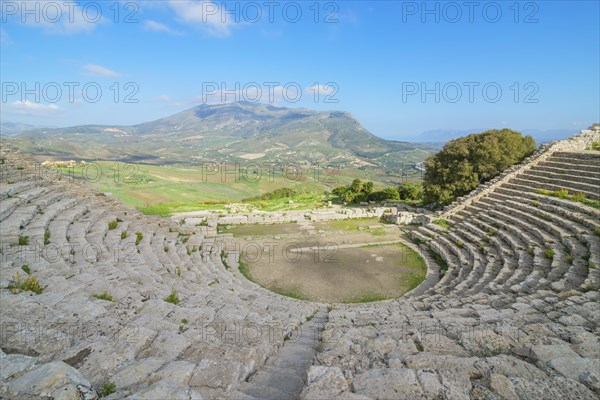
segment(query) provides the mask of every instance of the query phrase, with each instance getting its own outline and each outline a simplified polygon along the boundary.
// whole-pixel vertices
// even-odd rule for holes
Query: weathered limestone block
[[[580,381],[585,384],[591,389],[596,391],[600,391],[600,360],[594,359],[559,357],[548,362],[549,366],[562,375],[573,380]]]
[[[443,335],[439,334],[432,334],[430,335],[423,335],[420,340],[420,343],[423,347],[426,352],[451,355],[459,357],[466,357],[469,355],[466,350],[462,347],[455,341]]]
[[[497,374],[492,374],[490,377],[490,386],[496,394],[497,393],[502,399],[511,400],[518,400],[517,394],[512,383],[505,375]]]
[[[499,374],[509,377],[519,377],[527,379],[547,379],[547,375],[535,366],[513,356],[503,354],[478,361],[475,365],[484,375],[488,376],[492,373]]]
[[[443,397],[444,389],[440,381],[440,378],[436,371],[432,369],[420,369],[416,371],[417,378],[421,386],[425,396],[429,398],[435,399]]]
[[[159,381],[167,381],[181,387],[187,386],[191,377],[196,369],[196,364],[186,361],[172,361],[152,374],[149,379],[149,383],[152,384]]]
[[[412,399],[426,399],[417,379],[415,371],[407,368],[391,368],[389,369],[371,369],[355,377],[352,384],[355,393],[365,395],[371,398],[376,399],[409,398]]]
[[[199,393],[189,388],[181,388],[171,383],[161,381],[153,384],[144,390],[128,397],[126,399],[138,400],[174,399],[197,400],[202,400],[204,397]]]
[[[581,357],[576,353],[567,345],[536,345],[531,347],[530,352],[532,358],[544,364],[549,361],[560,357],[573,358],[577,359]]]
[[[536,400],[557,399],[562,398],[567,399],[590,400],[597,399],[597,396],[583,384],[567,378],[558,376],[551,379],[526,379],[519,377],[515,377],[509,378],[512,383],[516,393],[520,399]]]
[[[347,381],[341,370],[337,367],[311,366],[308,371],[307,378],[307,384],[300,397],[304,399],[329,398],[334,398],[344,392],[349,392],[349,387]]]
[[[502,353],[508,353],[511,349],[511,344],[504,337],[497,334],[490,329],[492,328],[482,328],[482,331],[474,331],[461,335],[460,341],[463,347],[472,354],[478,354],[483,356],[487,356]]]
[[[36,357],[31,357],[25,356],[18,354],[11,354],[0,357],[0,381],[5,381],[9,378],[17,374],[30,369],[36,362]]]
[[[216,360],[206,359],[199,362],[194,373],[191,378],[189,383],[190,387],[195,389],[202,393],[202,388],[215,389],[221,389],[229,392],[237,387],[241,374],[242,367],[240,363],[223,360]]]
[[[109,378],[110,380],[115,383],[116,387],[121,389],[145,383],[150,375],[164,364],[164,360],[156,358],[145,358],[143,359],[137,360],[121,369]]]
[[[32,395],[42,397],[49,397],[73,400],[81,400],[83,393],[94,393],[90,383],[81,373],[74,368],[60,361],[57,361],[41,365],[15,379],[8,384],[8,393],[15,397],[27,395]]]

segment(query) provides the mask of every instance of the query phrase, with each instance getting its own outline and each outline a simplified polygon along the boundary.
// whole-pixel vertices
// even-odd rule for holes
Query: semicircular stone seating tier
[[[220,398],[259,399],[473,399],[596,399],[600,394],[600,210],[587,204],[539,192],[566,189],[592,200],[600,199],[600,153],[582,150],[592,141],[598,141],[598,132],[584,130],[580,135],[545,148],[518,167],[450,207],[442,216],[449,224],[449,229],[430,223],[408,233],[429,261],[436,259],[444,272],[437,282],[398,299],[364,304],[321,304],[282,297],[246,280],[203,227],[185,226],[170,220],[145,216],[82,183],[57,174],[43,173],[27,156],[2,143],[1,153],[0,224],[1,261],[0,276],[0,397],[19,398],[93,399],[104,393],[108,399],[203,399]],[[10,290],[17,273],[21,281],[34,277],[44,286],[42,293]],[[113,297],[107,301],[96,297],[105,292]]]

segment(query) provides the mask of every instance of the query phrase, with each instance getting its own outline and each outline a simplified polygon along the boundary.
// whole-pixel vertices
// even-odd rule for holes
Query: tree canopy
[[[421,184],[417,183],[404,183],[397,187],[386,187],[381,190],[375,191],[373,182],[367,181],[366,182],[355,178],[349,186],[340,186],[333,189],[332,194],[339,197],[341,200],[350,204],[368,201],[420,201],[422,197],[423,190]]]
[[[465,195],[481,184],[493,178],[509,167],[520,162],[536,150],[535,140],[530,136],[524,136],[520,133],[509,129],[501,130],[491,130],[453,140],[445,144],[442,150],[425,161],[426,168],[423,185],[425,202],[440,205],[446,205],[452,202],[456,197]]]

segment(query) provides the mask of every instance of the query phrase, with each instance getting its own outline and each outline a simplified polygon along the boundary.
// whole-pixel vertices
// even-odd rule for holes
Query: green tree
[[[364,183],[362,188],[362,192],[368,195],[373,192],[374,188],[374,186],[373,182],[369,181]]]
[[[535,141],[529,136],[523,137],[521,133],[506,129],[492,130],[477,134],[473,134],[446,143],[442,150],[425,161],[425,170],[423,186],[425,202],[440,205],[446,205],[452,202],[456,197],[466,195],[478,185],[491,179],[512,165],[516,164],[534,152],[536,148]]]
[[[338,197],[343,201],[349,203],[357,203],[369,200],[369,196],[373,191],[374,186],[372,182],[364,182],[358,178],[353,180],[349,187],[342,186],[336,187],[332,192],[332,194]]]
[[[422,184],[418,183],[403,183],[399,185],[398,189],[400,200],[409,201],[421,201],[423,198],[423,188]]]
[[[363,183],[361,179],[356,178],[356,179],[353,180],[350,186],[350,188],[354,193],[358,193],[362,192],[363,187]]]
[[[387,187],[380,191],[376,191],[371,193],[368,200],[377,201],[384,201],[388,200],[392,201],[396,201],[401,200],[397,189],[393,187]]]

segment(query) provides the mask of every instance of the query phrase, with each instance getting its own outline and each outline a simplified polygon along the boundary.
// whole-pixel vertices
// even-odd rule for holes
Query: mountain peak
[[[58,136],[65,140],[81,141],[81,134],[86,136],[79,158],[84,158],[99,148],[106,149],[109,157],[130,157],[133,153],[137,161],[158,162],[167,159],[173,162],[185,163],[203,161],[238,162],[245,160],[300,163],[300,165],[335,161],[348,166],[379,165],[406,161],[406,158],[394,156],[401,153],[415,150],[415,145],[382,139],[369,132],[349,113],[341,111],[318,111],[305,108],[276,107],[270,104],[246,102],[234,102],[214,105],[202,104],[164,118],[132,126],[84,126],[27,133],[33,135],[40,148],[51,148],[56,145],[52,139]]]

